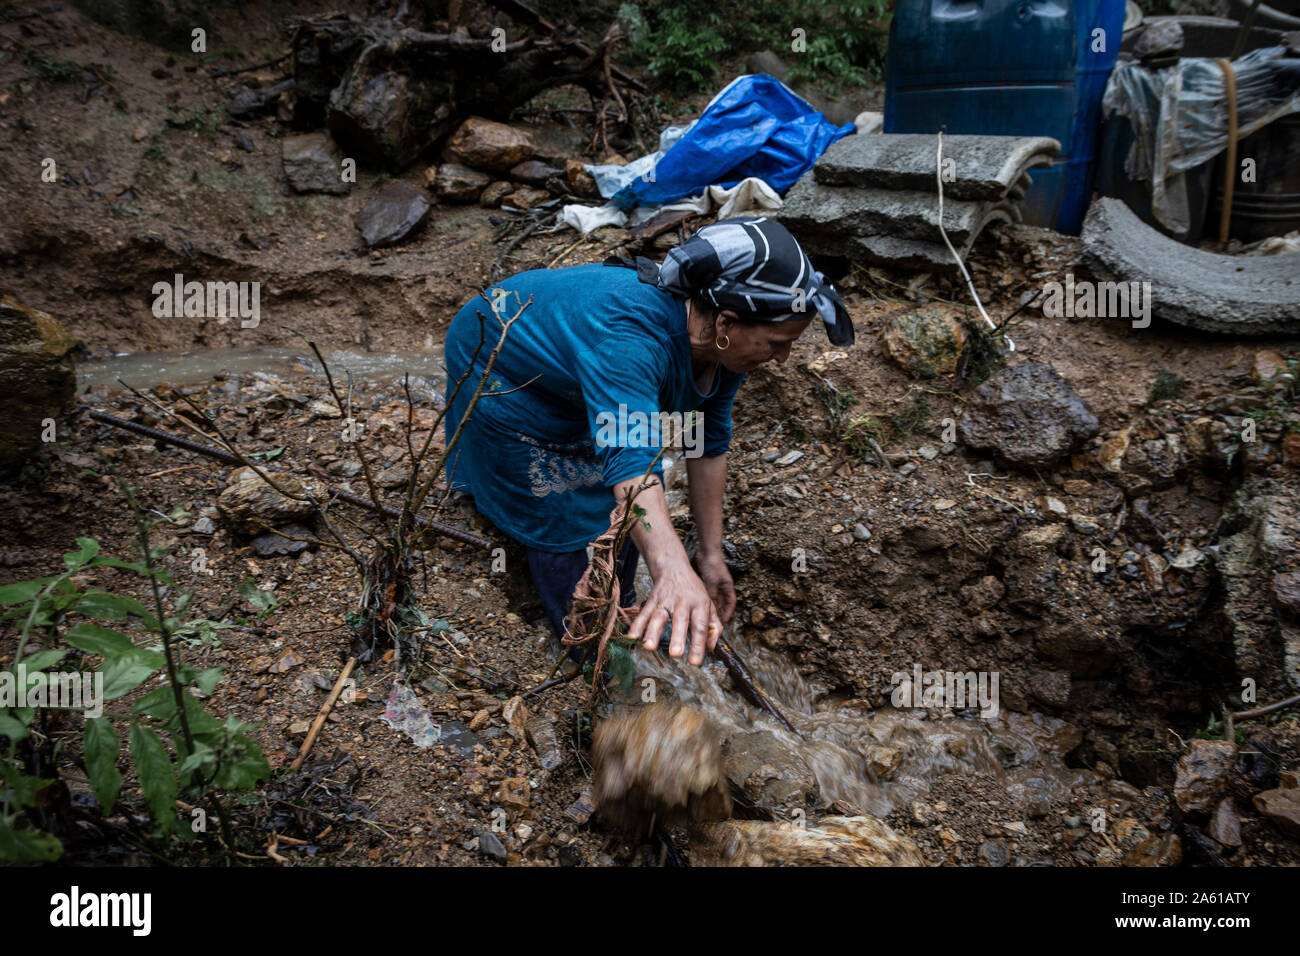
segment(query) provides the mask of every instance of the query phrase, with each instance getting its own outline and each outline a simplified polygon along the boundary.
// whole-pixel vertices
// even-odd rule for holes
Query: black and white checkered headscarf
[[[706,226],[677,248],[670,251],[659,269],[657,287],[684,297],[699,296],[720,309],[728,309],[774,323],[804,317],[811,308],[822,317],[831,344],[843,347],[854,343],[853,325],[841,298],[823,274],[817,272],[788,229],[776,222],[762,217],[741,216]]]

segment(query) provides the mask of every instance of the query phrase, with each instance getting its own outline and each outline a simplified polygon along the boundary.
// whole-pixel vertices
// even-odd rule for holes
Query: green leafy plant
[[[177,515],[148,519],[136,503],[133,490],[119,479],[119,486],[133,510],[140,560],[130,562],[102,553],[94,538],[77,538],[77,550],[64,555],[64,569],[58,574],[0,587],[1,620],[19,623],[19,640],[10,668],[0,675],[16,691],[0,710],[0,778],[0,858],[15,862],[49,861],[62,854],[61,843],[39,805],[58,774],[56,747],[65,741],[48,726],[49,709],[39,706],[41,686],[51,687],[62,677],[48,670],[71,655],[75,660],[101,659],[91,674],[101,703],[120,699],[158,677],[163,683],[136,699],[130,710],[85,717],[80,746],[87,776],[105,815],[112,811],[122,791],[120,727],[125,726],[130,760],[159,835],[190,841],[207,828],[201,815],[186,821],[177,814],[177,800],[211,805],[220,821],[227,849],[233,848],[233,834],[217,790],[245,790],[270,777],[270,768],[258,745],[245,732],[252,726],[229,716],[223,722],[207,712],[199,698],[209,696],[223,675],[218,667],[199,671],[180,658],[182,639],[205,633],[207,622],[185,619],[192,595],[180,594],[167,614],[163,592],[176,584],[167,570],[156,565],[164,550],[149,544],[150,528]],[[91,573],[105,567],[132,572],[148,582],[152,609],[130,596],[84,586]],[[32,637],[40,640],[43,648],[29,655],[25,652]],[[145,632],[138,640],[129,635],[134,629]]]
[[[40,78],[53,83],[62,83],[76,81],[82,74],[83,68],[81,64],[73,60],[64,60],[51,57],[45,54],[34,51],[29,51],[24,58],[24,64],[29,68],[35,71]]]
[[[245,580],[237,585],[236,590],[256,613],[258,620],[263,619],[281,607],[282,605],[272,592],[258,588],[252,580]]]
[[[1149,407],[1157,402],[1177,398],[1185,391],[1186,380],[1166,369],[1162,368],[1158,370],[1147,401]]]

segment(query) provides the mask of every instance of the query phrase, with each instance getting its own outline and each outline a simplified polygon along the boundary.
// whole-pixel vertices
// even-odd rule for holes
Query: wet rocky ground
[[[670,696],[708,705],[723,736],[735,800],[755,822],[877,814],[893,832],[848,827],[836,838],[933,865],[1295,864],[1296,711],[1240,722],[1236,741],[1222,741],[1222,709],[1241,710],[1244,679],[1262,705],[1293,695],[1300,680],[1296,339],[1223,339],[1159,324],[1139,331],[1118,320],[1050,319],[1030,307],[1007,325],[1015,352],[993,355],[964,289],[947,279],[839,265],[836,277],[856,322],[859,345],[840,353],[809,331],[786,365],[755,372],[737,400],[725,528],[739,596],[735,640],[811,744],[804,754],[736,696],[714,664],[705,682],[635,652],[636,665]],[[288,769],[348,655],[360,581],[339,549],[243,535],[217,505],[235,471],[76,415],[1,493],[0,584],[47,574],[80,535],[129,557],[130,517],[99,455],[136,485],[147,508],[186,515],[155,532],[179,591],[193,591],[192,613],[227,625],[185,647],[187,660],[224,669],[209,709],[255,722],[274,777],[236,811],[245,854],[262,864],[661,864],[668,852],[588,821],[590,694],[580,679],[529,694],[553,673],[554,648],[518,554],[432,539],[416,575],[418,605],[430,620],[409,660],[381,654],[355,670],[356,691],[334,709],[300,774]],[[508,240],[509,212],[435,201],[421,233],[396,248],[367,251],[351,222],[383,180],[364,173],[348,195],[294,195],[284,183],[275,118],[235,123],[218,112],[231,87],[123,40],[70,11],[0,25],[5,42],[115,69],[97,91],[37,77],[5,60],[0,171],[14,199],[0,231],[0,286],[56,317],[81,344],[81,361],[156,349],[296,349],[288,324],[322,344],[377,355],[435,350],[454,308],[484,287]],[[318,372],[277,358],[183,384],[135,379],[170,407],[187,395],[225,432],[276,470],[365,487]],[[1082,269],[1075,240],[1011,226],[983,235],[970,256],[977,289],[995,319],[1009,315],[1047,282]],[[255,330],[204,319],[154,319],[147,304],[154,279],[180,271],[265,282],[262,323]],[[353,403],[390,498],[402,477],[407,407],[401,382],[376,372],[355,381]],[[896,708],[893,676],[916,668],[1000,675],[1001,725],[961,707]],[[502,262],[509,270],[596,262],[627,233],[537,232]],[[156,848],[89,825],[68,839],[75,860],[146,863]],[[426,749],[384,719],[400,673],[444,738]],[[83,405],[179,432],[139,398],[101,382],[79,396]],[[712,862],[735,835],[675,828],[672,841],[689,860]],[[427,373],[414,379],[417,429],[431,425],[442,383]],[[450,505],[444,519],[506,545],[468,506]],[[39,156],[59,155],[71,179],[38,189]],[[75,749],[61,767],[80,802],[91,800]],[[751,853],[775,861],[805,858],[746,834]],[[379,519],[357,513],[344,534],[361,543]],[[139,586],[112,569],[96,572],[106,588]],[[128,778],[123,815],[144,810]],[[645,249],[657,257],[677,239],[670,232]],[[12,653],[13,629],[0,633],[0,654]],[[402,180],[424,187],[419,167]]]

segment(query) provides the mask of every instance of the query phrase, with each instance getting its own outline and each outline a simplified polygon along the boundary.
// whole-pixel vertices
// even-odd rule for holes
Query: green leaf
[[[237,584],[237,591],[254,610],[267,612],[274,610],[278,603],[272,593],[259,588],[250,579]]]
[[[123,656],[108,661],[98,669],[103,675],[103,699],[114,700],[133,690],[159,670],[164,662],[161,656],[145,651],[139,651],[140,655],[148,655],[148,658]]]
[[[124,595],[117,595],[102,591],[89,591],[82,594],[74,610],[88,617],[110,620],[123,620],[132,615],[148,619],[149,614],[138,600]]]
[[[54,782],[50,779],[25,775],[16,766],[4,761],[0,761],[0,778],[11,792],[11,802],[22,807],[31,806],[35,804],[41,791]]]
[[[56,663],[66,656],[68,650],[54,649],[40,651],[27,656],[21,662],[29,673],[42,670]]]
[[[83,742],[83,753],[90,781],[104,814],[110,813],[115,804],[120,790],[122,779],[116,765],[120,747],[120,743],[116,732],[107,718],[86,718]]]
[[[7,737],[12,742],[17,742],[28,736],[28,731],[24,723],[7,713],[0,713],[0,736]]]
[[[100,545],[95,539],[82,537],[76,539],[79,551],[66,553],[63,557],[64,562],[69,571],[76,571],[99,553]]]
[[[238,734],[231,742],[224,760],[215,780],[216,787],[228,790],[245,790],[254,788],[262,781],[269,779],[271,771],[268,762],[258,746],[252,739]]]
[[[221,681],[223,674],[221,668],[210,668],[200,673],[195,681],[198,688],[205,696],[210,695],[215,687]]]
[[[221,723],[207,712],[200,701],[186,690],[183,695],[187,720],[192,734],[196,736],[220,733]],[[180,724],[174,716],[167,726],[174,731],[179,730]]]
[[[177,824],[175,805],[178,792],[176,780],[170,757],[162,740],[155,732],[132,721],[129,733],[130,747],[142,791],[150,807],[155,819],[166,833],[175,832]]]
[[[137,700],[133,707],[133,711],[138,714],[145,714],[161,721],[168,721],[176,713],[175,698],[170,685],[165,685],[149,692]]]
[[[129,562],[111,555],[99,555],[89,562],[88,567],[111,567],[134,571],[142,575],[147,575],[148,569],[143,561]]]
[[[141,650],[126,636],[117,631],[87,622],[80,622],[65,633],[65,641],[80,650],[101,656],[108,660],[118,657],[133,655]]]
[[[0,858],[15,863],[51,862],[58,859],[62,852],[62,846],[56,838],[44,832],[30,828],[15,829],[9,820],[0,815]]]
[[[23,604],[33,599],[49,584],[53,577],[44,578],[27,581],[17,582],[0,587],[0,605],[14,605]]]

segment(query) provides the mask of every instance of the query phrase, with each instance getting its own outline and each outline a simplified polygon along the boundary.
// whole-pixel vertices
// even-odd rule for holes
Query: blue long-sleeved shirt
[[[597,265],[523,272],[486,290],[507,318],[532,299],[508,335],[484,393],[476,405],[448,462],[453,487],[473,493],[477,509],[513,538],[530,547],[553,552],[579,550],[606,529],[615,503],[611,487],[645,472],[661,448],[635,427],[665,413],[702,414],[704,456],[723,454],[730,444],[732,400],[744,376],[719,368],[707,395],[698,391],[692,371],[685,300],[640,281],[633,269]],[[450,325],[445,343],[450,407],[446,420],[447,436],[454,435],[501,329],[487,301],[480,297],[464,305]],[[480,337],[479,315],[483,318],[484,342],[468,379],[453,400],[450,393],[469,366]]]

